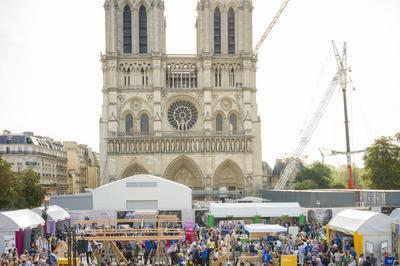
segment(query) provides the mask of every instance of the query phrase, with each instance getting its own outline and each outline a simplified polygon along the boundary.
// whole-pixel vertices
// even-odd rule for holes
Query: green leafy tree
[[[384,136],[375,140],[371,146],[367,148],[367,154],[364,158],[366,172],[363,178],[370,182],[370,187],[376,189],[400,189],[400,143],[399,145],[400,137],[400,133],[397,133],[394,138]]]
[[[346,186],[341,182],[336,182],[338,181],[334,182],[330,184],[330,188],[337,189],[346,189]]]
[[[16,174],[16,192],[18,201],[15,205],[16,208],[30,208],[37,207],[41,205],[45,196],[45,192],[42,187],[40,183],[40,176],[30,169],[26,169],[22,174]]]
[[[13,189],[13,175],[10,164],[6,161],[0,158],[0,209],[5,209],[10,208],[10,207],[14,201],[15,197]]]
[[[309,166],[304,167],[298,174],[296,178],[297,183],[294,187],[303,187],[300,189],[310,189],[317,188],[324,189],[329,188],[333,180],[332,177],[332,172],[330,168],[324,164],[320,162],[315,162]],[[308,180],[313,182],[303,182]],[[304,186],[309,185],[313,187],[307,187]],[[314,187],[315,183],[316,187]]]
[[[296,182],[295,187],[296,190],[303,190],[312,189],[316,189],[318,188],[317,184],[313,181],[309,179],[301,181],[300,182]]]

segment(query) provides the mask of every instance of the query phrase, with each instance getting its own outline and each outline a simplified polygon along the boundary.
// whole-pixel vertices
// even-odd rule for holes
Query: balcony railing
[[[67,161],[67,158],[63,156],[64,157],[62,157],[55,155],[41,152],[31,151],[0,151],[0,154],[12,154],[29,155],[36,155],[43,156],[60,159],[66,161]]]
[[[239,130],[237,131],[174,131],[152,132],[118,132],[117,134],[113,134],[112,133],[111,138],[117,137],[138,138],[155,137],[153,136],[162,137],[200,137],[205,136],[203,137],[216,136],[227,136],[225,137],[234,136],[241,136],[245,135],[246,132],[243,130]]]

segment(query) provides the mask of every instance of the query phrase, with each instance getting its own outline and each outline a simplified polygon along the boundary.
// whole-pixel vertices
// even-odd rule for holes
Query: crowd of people
[[[57,244],[57,239],[55,236],[51,236],[48,238],[44,238],[40,236],[36,236],[32,241],[31,245],[29,249],[25,249],[23,253],[19,255],[16,248],[14,247],[3,252],[1,259],[1,266],[25,266],[38,265],[42,266],[51,265],[56,265],[57,258],[53,252]]]
[[[306,224],[298,227],[298,233],[293,234],[288,232],[277,234],[269,235],[260,239],[252,239],[245,236],[242,225],[228,223],[223,226],[217,226],[212,228],[196,227],[196,237],[194,241],[177,240],[165,241],[117,241],[116,246],[120,252],[116,253],[109,243],[91,241],[87,243],[84,251],[80,250],[79,258],[88,265],[98,265],[102,266],[113,265],[140,265],[186,265],[209,266],[214,262],[220,265],[245,265],[241,258],[255,258],[265,265],[280,265],[281,255],[295,255],[299,266],[377,266],[377,258],[372,254],[356,254],[352,241],[344,239],[339,235],[335,235],[329,243],[324,235],[324,230],[322,226],[317,224]],[[32,265],[56,265],[56,257],[53,253],[59,239],[53,236],[47,239],[39,236],[32,241],[30,249],[26,250],[19,256],[15,248],[10,249],[2,254],[0,266],[7,265],[19,266]],[[282,226],[289,228],[290,224],[281,222]]]
[[[324,236],[324,228],[318,224],[306,224],[299,227],[299,234],[293,235],[288,232],[269,236],[259,239],[251,239],[245,238],[242,229],[235,224],[231,226],[219,226],[212,228],[196,228],[196,240],[191,242],[187,241],[162,241],[158,243],[153,241],[143,241],[117,242],[118,247],[130,265],[190,265],[207,266],[216,261],[222,265],[245,265],[240,260],[241,256],[259,258],[263,265],[279,265],[281,255],[296,255],[298,265],[317,266],[377,266],[377,260],[373,254],[356,254],[352,241],[347,241],[337,234],[329,243]],[[90,249],[98,249],[99,259],[95,259],[91,254],[87,258],[87,264],[95,263],[99,260],[98,265],[110,265],[114,262],[120,265],[126,265],[123,261],[118,259],[109,247],[105,247],[102,243],[90,242]],[[291,224],[282,222],[281,225],[288,228]]]

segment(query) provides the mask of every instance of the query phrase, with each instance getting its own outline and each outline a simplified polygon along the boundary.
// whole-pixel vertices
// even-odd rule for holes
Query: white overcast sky
[[[257,75],[258,107],[262,122],[262,139],[263,159],[273,166],[275,159],[291,153],[306,117],[310,117],[334,74],[336,67],[331,46],[331,40],[338,40],[340,47],[343,41],[348,41],[348,60],[352,70],[351,76],[356,90],[349,92],[352,146],[354,150],[362,149],[371,144],[374,139],[382,135],[392,135],[400,129],[400,0],[292,0],[259,52],[259,59]],[[59,140],[73,140],[87,144],[97,150],[99,138],[98,124],[102,100],[102,74],[99,60],[100,52],[104,50],[104,13],[102,0],[0,0],[0,130],[8,129],[14,132],[30,131]],[[196,53],[195,12],[196,0],[165,0],[167,25],[167,53]],[[320,160],[319,147],[341,150],[345,149],[342,97],[338,90],[333,97],[306,151],[309,160]],[[254,28],[254,45],[280,6],[282,0],[254,0],[253,24]],[[343,157],[330,157],[328,163],[337,164],[346,162]],[[355,160],[360,162],[360,156]]]

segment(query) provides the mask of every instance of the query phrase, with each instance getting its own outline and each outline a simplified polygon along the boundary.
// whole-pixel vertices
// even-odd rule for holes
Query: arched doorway
[[[141,165],[137,163],[134,163],[125,169],[121,176],[121,180],[123,178],[129,177],[134,175],[143,174],[150,174],[148,170]]]
[[[229,189],[230,190],[234,190],[244,188],[244,177],[243,173],[241,169],[236,163],[231,160],[228,159],[221,163],[216,170],[213,179],[213,187],[216,188],[225,187]]]
[[[163,177],[170,179],[170,180],[184,184],[192,188],[203,189],[204,187],[203,179],[203,175],[201,170],[195,162],[186,156],[179,156],[171,162],[165,171]]]

